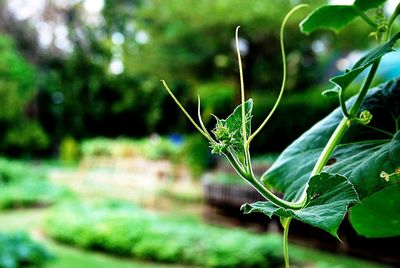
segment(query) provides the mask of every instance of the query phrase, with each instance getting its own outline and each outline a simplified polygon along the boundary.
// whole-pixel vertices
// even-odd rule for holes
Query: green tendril
[[[341,89],[340,88],[338,95],[340,106],[341,106],[342,112],[344,116],[345,117],[349,119],[351,119],[351,115],[349,113],[347,108],[345,99],[343,90]]]
[[[165,81],[166,80],[161,80],[165,88],[169,94],[173,99],[178,106],[190,121],[203,136],[207,138],[210,142],[214,142],[210,135],[209,136],[208,132],[203,130],[194,120],[186,110],[181,104],[170,89]]]
[[[247,139],[245,116],[245,96],[244,85],[243,70],[241,58],[239,43],[239,30],[240,26],[237,26],[235,33],[236,50],[237,54],[239,68],[240,84],[241,99],[242,109],[242,128],[244,144],[246,143]]]
[[[282,82],[280,92],[276,101],[272,109],[262,123],[254,133],[248,139],[246,147],[248,148],[250,143],[255,136],[260,132],[272,116],[277,108],[282,98],[286,84],[287,76],[287,71],[286,56],[284,42],[284,30],[287,22],[290,17],[297,11],[302,8],[308,7],[310,5],[304,4],[300,4],[292,9],[285,17],[281,25],[280,32],[280,45],[282,58],[283,68]]]
[[[400,168],[395,169],[395,172],[394,172],[390,174],[389,174],[385,171],[383,170],[382,172],[381,170],[380,177],[383,179],[387,182],[389,182],[390,178],[391,177],[396,175],[400,175]]]
[[[373,117],[373,115],[367,110],[365,110],[360,113],[359,118],[356,118],[356,120],[360,123],[365,125],[369,124]]]
[[[201,102],[200,97],[201,96],[197,95],[198,99],[198,119],[201,127],[205,134],[206,133],[211,139],[211,136],[205,126],[202,119],[201,112]]]

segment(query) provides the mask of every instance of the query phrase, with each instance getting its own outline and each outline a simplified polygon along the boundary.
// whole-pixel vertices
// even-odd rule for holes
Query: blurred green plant
[[[57,240],[85,248],[102,250],[115,254],[130,256],[162,262],[167,262],[196,265],[204,267],[275,267],[283,261],[277,255],[280,239],[276,236],[252,234],[246,231],[238,230],[231,230],[207,226],[195,221],[182,220],[157,216],[136,207],[124,204],[114,203],[110,205],[85,206],[77,204],[72,204],[59,207],[50,213],[45,224],[45,229],[48,235]]]
[[[31,165],[18,161],[8,160],[0,157],[0,209],[6,209],[41,206],[52,204],[59,200],[70,196],[70,192],[61,186],[55,185],[47,180],[44,171],[37,167],[32,167]]]
[[[82,156],[90,158],[93,157],[108,157],[113,158],[136,157],[144,157],[152,160],[169,159],[171,160],[176,159],[182,147],[178,144],[174,144],[170,139],[166,137],[154,136],[154,137],[138,139],[119,138],[115,139],[100,137],[86,140],[81,143]]]
[[[0,125],[5,130],[1,135],[0,150],[5,153],[24,154],[40,151],[49,155],[61,144],[64,137],[71,136],[78,141],[97,136],[116,137],[121,136],[142,137],[155,132],[163,135],[177,131],[184,133],[190,132],[188,125],[172,108],[172,104],[159,89],[158,77],[173,78],[176,93],[189,110],[195,110],[196,95],[192,89],[196,88],[203,97],[205,125],[212,121],[208,112],[212,110],[222,116],[238,102],[236,70],[232,55],[234,51],[230,31],[238,24],[246,24],[241,40],[248,90],[257,95],[264,94],[277,86],[280,60],[279,55],[278,36],[275,31],[283,14],[295,2],[288,0],[254,0],[248,3],[238,0],[216,0],[211,4],[206,1],[189,0],[178,4],[173,0],[152,0],[150,5],[145,1],[104,1],[104,7],[98,15],[104,23],[93,25],[85,15],[84,5],[79,2],[68,3],[59,9],[58,2],[48,2],[48,9],[53,15],[36,13],[37,19],[14,20],[15,27],[8,27],[9,36],[2,39],[15,40],[14,53],[18,49],[26,59],[22,65],[20,56],[7,62],[1,62],[3,72],[12,61],[12,66],[0,80],[0,95],[7,95],[8,102],[0,102],[7,108],[0,111],[10,118],[18,119]],[[329,68],[318,68],[319,55],[311,48],[312,41],[323,45],[326,53],[335,49],[364,48],[368,45],[359,38],[367,33],[368,28],[357,22],[351,28],[357,31],[341,32],[341,42],[337,42],[334,35],[325,33],[313,34],[314,40],[299,38],[300,34],[297,30],[298,17],[287,24],[288,37],[288,92],[307,90],[313,83],[318,83]],[[49,46],[41,46],[36,25],[56,25],[65,30],[70,49],[58,49],[54,39]],[[287,137],[271,150],[281,150],[305,128],[301,123],[292,127]],[[121,72],[113,73],[110,66],[116,62],[122,66]],[[18,85],[25,87],[31,94],[19,96]],[[276,132],[261,140],[281,137],[281,133]],[[9,1],[0,2],[0,8],[6,9]],[[15,114],[11,117],[13,111],[27,115],[22,118]],[[36,66],[25,69],[28,60]],[[313,5],[322,4],[323,0],[311,1]],[[330,67],[336,59],[329,58]],[[1,18],[8,21],[7,16],[2,13]],[[264,148],[262,142],[254,148]],[[257,113],[253,119],[262,120]],[[27,124],[27,120],[41,123]],[[305,124],[310,125],[312,121],[311,117]],[[169,123],[178,118],[174,126]],[[268,106],[258,101],[260,107]],[[325,109],[318,114],[326,113]]]
[[[400,37],[400,32],[392,34],[391,29],[393,23],[400,14],[400,3],[388,19],[383,15],[381,6],[386,0],[367,1],[357,0],[351,5],[325,5],[314,10],[300,25],[303,32],[307,34],[319,29],[327,29],[339,31],[351,21],[359,16],[374,30],[370,35],[380,43],[356,62],[352,68],[330,79],[334,87],[324,91],[323,95],[337,97],[340,107],[323,119],[302,135],[283,152],[274,164],[260,179],[255,176],[250,155],[250,143],[267,123],[280,103],[287,81],[287,61],[284,43],[284,29],[289,18],[295,11],[308,6],[304,4],[297,5],[285,16],[280,29],[280,42],[283,65],[282,82],[279,95],[272,109],[256,129],[252,131],[253,100],[245,98],[244,82],[238,26],[236,30],[236,43],[240,82],[241,104],[225,119],[216,118],[216,126],[210,133],[204,125],[200,111],[200,97],[198,97],[198,111],[196,122],[175,96],[164,80],[162,82],[166,90],[178,106],[194,126],[209,142],[213,153],[224,155],[238,174],[258,191],[267,201],[245,204],[240,208],[246,213],[260,212],[269,217],[278,216],[284,229],[283,236],[284,245],[285,267],[289,267],[288,233],[291,220],[295,219],[324,230],[339,239],[337,232],[341,223],[350,207],[359,213],[353,213],[351,224],[361,234],[374,237],[394,236],[399,233],[399,220],[398,214],[389,226],[382,226],[379,232],[371,232],[371,227],[381,222],[381,218],[390,220],[394,213],[377,213],[376,207],[386,207],[387,203],[394,204],[399,199],[398,188],[394,188],[400,174],[399,133],[398,120],[400,116],[398,92],[399,80],[390,81],[376,89],[370,90],[382,57],[394,50],[394,46]],[[357,95],[346,101],[344,95],[347,88],[367,68],[368,74]],[[387,193],[385,200],[369,199],[370,196],[381,191]],[[375,8],[380,16],[373,21],[366,12]],[[365,216],[374,212],[373,221],[365,221],[361,215]],[[390,119],[382,121],[372,121],[373,116]],[[275,194],[273,189],[285,193],[283,198]],[[360,198],[370,201],[359,205]],[[339,11],[343,17],[338,16]]]
[[[5,185],[0,188],[0,210],[7,209],[12,209],[25,208],[46,206],[51,205],[62,199],[70,196],[70,193],[63,187],[56,185],[44,180],[26,180],[12,183]]]
[[[24,59],[17,50],[16,46],[10,37],[0,33],[0,101],[1,105],[0,114],[0,127],[2,130],[0,134],[0,150],[5,151],[11,154],[19,154],[23,152],[31,151],[32,153],[46,149],[50,142],[46,133],[38,121],[35,112],[35,106],[34,101],[36,85],[36,69]]]
[[[59,159],[65,163],[70,164],[78,163],[80,155],[80,150],[78,142],[73,138],[68,136],[62,140],[59,150]]]
[[[184,140],[181,153],[179,157],[182,162],[188,167],[191,172],[191,174],[195,179],[199,179],[202,174],[211,166],[212,159],[211,155],[209,151],[209,147],[208,143],[204,140],[202,136],[194,134],[195,135],[186,136]]]
[[[237,175],[231,173],[221,172],[217,172],[213,174],[211,174],[208,176],[204,177],[205,182],[209,182],[226,185],[248,185],[245,181],[237,179]]]
[[[152,160],[159,160],[163,159],[170,160],[172,164],[177,167],[183,163],[190,171],[193,178],[199,178],[204,171],[211,165],[211,157],[208,148],[208,144],[202,138],[197,135],[191,135],[183,136],[177,135],[179,140],[174,141],[173,137],[167,137],[154,135],[147,138],[136,139],[122,138],[113,139],[101,137],[90,139],[83,141],[80,146],[80,150],[84,158],[89,159],[102,158],[119,159],[127,157],[143,157]]]
[[[53,257],[47,249],[41,245],[34,241],[29,238],[27,234],[21,233],[12,233],[8,234],[0,233],[0,267],[5,268],[39,267],[44,267]]]

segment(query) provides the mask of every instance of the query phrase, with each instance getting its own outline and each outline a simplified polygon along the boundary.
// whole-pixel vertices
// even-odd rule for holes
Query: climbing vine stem
[[[316,163],[311,173],[310,177],[314,176],[321,172],[327,163],[331,156],[334,150],[340,142],[344,135],[350,127],[352,123],[351,119],[344,116],[340,123],[338,125],[328,141]],[[366,79],[361,88],[358,96],[355,102],[349,111],[350,117],[354,117],[358,111],[362,104],[365,98],[375,76],[381,60],[377,60],[372,66],[370,70]],[[307,188],[305,188],[300,198],[297,203],[301,204],[305,204],[307,201],[307,196],[306,192]]]

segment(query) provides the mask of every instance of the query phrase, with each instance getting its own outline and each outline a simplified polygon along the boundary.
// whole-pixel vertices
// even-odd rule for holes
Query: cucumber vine
[[[395,186],[400,180],[400,132],[398,128],[399,110],[389,111],[395,121],[396,129],[394,134],[389,126],[384,129],[374,125],[374,116],[383,112],[381,103],[389,101],[400,104],[399,96],[393,92],[400,90],[400,82],[390,82],[381,89],[370,90],[382,57],[393,50],[394,45],[400,37],[400,33],[392,34],[393,24],[400,12],[400,3],[392,14],[387,20],[381,10],[385,0],[368,1],[364,0],[356,0],[353,5],[328,5],[315,9],[300,25],[301,30],[307,34],[319,29],[327,29],[339,31],[355,18],[360,17],[372,28],[371,35],[377,40],[379,45],[364,56],[348,71],[329,80],[335,87],[325,91],[322,95],[334,95],[338,97],[339,108],[305,133],[284,151],[273,166],[260,178],[256,178],[251,165],[250,144],[256,135],[262,130],[276,110],[283,96],[287,76],[284,40],[284,28],[291,15],[300,9],[309,5],[301,4],[293,8],[285,17],[280,28],[280,44],[283,66],[282,82],[279,94],[273,107],[256,131],[251,132],[251,125],[253,102],[251,98],[246,101],[245,95],[242,62],[238,43],[239,27],[236,28],[235,36],[237,57],[239,68],[241,103],[226,120],[216,117],[216,127],[209,132],[202,121],[200,97],[198,95],[198,124],[190,115],[175,96],[164,80],[162,82],[167,91],[196,129],[209,141],[212,153],[224,155],[239,175],[260,193],[268,201],[242,205],[242,209],[245,213],[260,212],[270,217],[274,215],[279,216],[283,227],[285,265],[289,268],[288,233],[291,220],[296,219],[325,230],[336,237],[339,226],[350,206],[358,207],[360,199],[372,198],[374,194]],[[343,96],[346,89],[366,68],[370,68],[368,74],[357,95],[348,100]],[[360,127],[366,127],[374,135],[385,135],[385,139],[361,140],[356,135],[349,133],[350,128],[356,134]],[[367,11],[376,8],[376,20],[370,18]],[[381,158],[371,164],[371,152]],[[337,16],[337,11],[346,13],[346,20]],[[332,157],[339,160],[332,165],[326,166]],[[274,191],[283,192],[284,198],[277,196]],[[316,142],[312,142],[316,136],[321,138]],[[389,234],[398,234],[398,228]],[[357,157],[349,160],[355,153]],[[269,189],[266,182],[274,188]]]

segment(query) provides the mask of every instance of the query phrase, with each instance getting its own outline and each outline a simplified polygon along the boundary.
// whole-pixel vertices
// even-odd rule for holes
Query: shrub
[[[57,186],[47,181],[43,180],[28,180],[26,181],[16,182],[5,185],[0,188],[0,209],[5,209],[18,208],[40,206],[49,205],[54,203],[61,198],[68,194],[67,190],[63,187]]]
[[[183,161],[188,167],[191,173],[194,178],[199,178],[203,173],[210,165],[212,160],[211,155],[209,152],[209,146],[202,136],[198,135],[192,135],[186,137],[182,150],[182,157]]]
[[[74,138],[70,137],[65,137],[62,141],[59,148],[59,158],[65,163],[74,163],[78,161],[80,152],[79,151],[79,146]]]
[[[52,258],[49,252],[44,247],[37,243],[31,240],[26,234],[20,233],[14,233],[12,234],[0,234],[0,267],[5,268],[32,267],[41,267]]]
[[[63,187],[55,185],[46,180],[46,176],[42,170],[20,162],[12,160],[2,159],[0,157],[0,184],[2,184],[0,188],[0,209],[6,209],[18,207],[27,207],[51,204],[68,194],[67,190]]]
[[[0,118],[0,124],[1,128],[0,137],[0,150],[9,154],[16,155],[38,153],[48,148],[50,141],[48,136],[34,115],[33,106],[38,71],[19,52],[16,44],[10,37],[0,33],[0,99],[1,103]]]
[[[27,167],[30,171],[34,171],[33,170],[33,169],[22,163],[17,161],[0,158],[0,183],[5,184],[15,182],[21,180],[22,180],[27,177],[27,174],[29,174],[28,176],[33,179],[36,179],[43,176],[45,175],[38,170],[36,170],[33,172],[27,172]]]
[[[175,219],[160,217],[137,208],[124,205],[88,206],[76,206],[70,205],[60,207],[51,212],[46,222],[47,233],[54,239],[86,248],[103,250],[111,253],[163,262],[182,263],[210,267],[269,267],[280,261],[276,254],[280,247],[280,239],[275,236],[257,235],[241,230],[229,230],[205,225],[195,221],[180,221]]]

